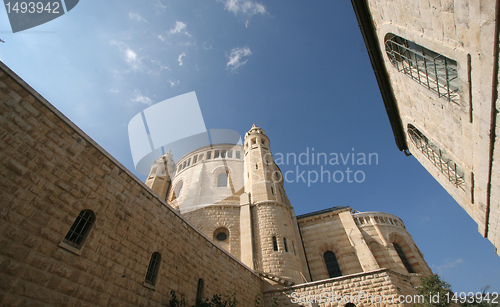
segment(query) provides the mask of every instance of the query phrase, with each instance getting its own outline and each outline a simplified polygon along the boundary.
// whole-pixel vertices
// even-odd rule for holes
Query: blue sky
[[[234,129],[243,135],[255,123],[265,130],[270,139],[273,153],[302,153],[308,151],[331,153],[377,153],[379,164],[324,166],[329,172],[361,171],[366,176],[363,182],[318,183],[289,182],[284,186],[297,214],[338,206],[347,206],[360,211],[380,211],[394,214],[401,218],[432,269],[452,285],[454,291],[475,292],[490,284],[490,291],[500,292],[500,257],[495,255],[493,245],[478,233],[476,224],[413,157],[407,157],[397,149],[387,116],[350,1],[259,1],[242,0],[166,1],[81,1],[72,11],[50,22],[22,32],[12,33],[5,10],[0,9],[0,38],[6,42],[0,44],[0,59],[120,162],[135,173],[128,139],[127,126],[134,115],[153,104],[195,90],[207,129]],[[299,166],[301,171],[320,171],[320,165]],[[282,171],[296,171],[297,165],[280,165]],[[177,115],[165,114],[166,121]]]

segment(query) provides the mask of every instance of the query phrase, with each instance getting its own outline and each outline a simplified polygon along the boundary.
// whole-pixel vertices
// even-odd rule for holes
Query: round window
[[[223,227],[222,227],[215,230],[213,236],[214,240],[217,241],[222,242],[227,241],[227,240],[229,236],[229,232],[227,228]]]
[[[218,234],[217,235],[216,237],[218,241],[225,241],[227,238],[227,234],[223,232],[222,232]]]

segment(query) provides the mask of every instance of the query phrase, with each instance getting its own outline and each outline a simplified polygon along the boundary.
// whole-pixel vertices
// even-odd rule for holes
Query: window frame
[[[326,267],[329,278],[333,278],[337,277],[342,276],[342,273],[336,256],[334,252],[332,251],[326,251],[323,255],[323,259]]]
[[[438,96],[456,104],[460,104],[460,87],[458,75],[458,62],[434,51],[392,33],[387,33],[384,39],[386,54],[390,62],[396,69],[424,87],[438,95]]]
[[[80,212],[65,236],[59,246],[63,247],[79,255],[83,246],[87,239],[96,221],[96,216],[94,212],[89,209],[85,209]],[[83,225],[81,224],[83,219]]]
[[[411,265],[403,250],[399,244],[392,242],[393,246],[397,253],[401,261],[408,272],[409,273],[415,273],[415,271]]]
[[[144,282],[145,285],[148,285],[152,287],[155,287],[157,281],[159,270],[159,269],[161,262],[161,254],[158,252],[153,252],[151,255],[150,260],[146,274]]]

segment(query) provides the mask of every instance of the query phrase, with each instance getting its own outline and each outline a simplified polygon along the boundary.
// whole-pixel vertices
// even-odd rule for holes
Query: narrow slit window
[[[161,257],[160,253],[156,252],[154,252],[151,256],[150,261],[145,279],[145,283],[149,284],[153,286],[155,285],[157,279],[161,258]]]
[[[458,66],[456,61],[435,52],[413,42],[388,32],[385,38],[385,43],[386,53],[393,66],[400,72],[405,74],[413,80],[437,94],[440,97],[458,104],[459,100]]]
[[[278,247],[277,240],[275,236],[273,236],[272,239],[273,243],[273,247],[274,251],[278,251]]]
[[[85,241],[89,234],[91,229],[95,222],[95,213],[91,210],[87,209],[81,211],[75,221],[66,235],[63,242],[78,249],[80,249]]]
[[[287,242],[286,238],[283,238],[283,240],[285,252],[288,252],[288,249]]]
[[[196,306],[200,305],[203,301],[204,287],[204,283],[203,279],[200,278],[198,281],[197,287],[196,300]]]
[[[411,266],[403,250],[398,244],[394,243],[393,244],[393,245],[395,249],[403,264],[409,273],[415,273],[415,272]]]

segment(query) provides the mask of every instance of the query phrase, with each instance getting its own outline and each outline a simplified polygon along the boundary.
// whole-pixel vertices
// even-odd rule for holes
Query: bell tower
[[[245,192],[241,198],[241,203],[242,251],[245,246],[250,250],[249,242],[251,241],[252,259],[241,259],[248,265],[258,272],[296,283],[301,283],[305,281],[302,266],[301,256],[303,255],[294,212],[284,191],[281,172],[273,160],[270,148],[270,141],[263,130],[255,125],[245,134],[244,147],[244,168]],[[250,235],[245,240],[244,235],[250,231]]]

